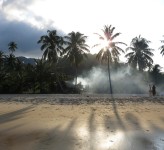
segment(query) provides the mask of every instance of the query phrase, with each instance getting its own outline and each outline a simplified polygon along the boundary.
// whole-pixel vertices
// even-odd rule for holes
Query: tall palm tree
[[[8,45],[8,48],[11,53],[16,52],[14,51],[18,48],[16,43],[12,41],[12,43],[11,41]]]
[[[126,49],[127,51],[132,50],[127,54],[124,56],[127,57],[128,61],[128,62],[132,67],[137,68],[141,71],[142,71],[147,68],[149,67],[149,68],[151,67],[153,63],[153,59],[151,58],[154,54],[152,53],[153,49],[149,48],[149,45],[147,45],[151,42],[147,40],[148,39],[142,38],[139,34],[139,37],[137,37],[133,38],[130,44],[130,45],[131,46]]]
[[[62,52],[63,48],[62,46],[64,42],[62,37],[57,35],[57,31],[56,30],[52,30],[52,31],[49,30],[47,31],[48,35],[45,35],[41,36],[39,41],[37,42],[42,44],[41,49],[43,52],[44,50],[43,55],[43,59],[46,60],[47,60],[52,63],[57,63],[59,57]]]
[[[162,55],[163,57],[164,53],[164,45],[162,45],[159,49],[162,51],[160,52]],[[161,43],[164,43],[164,40],[161,40]]]
[[[65,55],[66,53],[65,57],[74,65],[75,65],[76,72],[75,75],[76,73],[75,81],[75,85],[77,85],[77,69],[79,64],[83,61],[84,57],[87,57],[86,53],[89,52],[89,47],[86,43],[86,40],[87,36],[85,36],[79,32],[73,32],[72,30],[72,32],[68,34],[69,35],[64,37],[66,40],[66,48],[64,50]]]
[[[110,71],[110,65],[112,62],[119,61],[119,56],[121,51],[122,52],[124,53],[124,50],[117,45],[121,44],[126,45],[126,44],[122,42],[118,42],[114,41],[116,37],[117,37],[122,33],[116,33],[114,34],[115,27],[110,26],[106,25],[105,25],[103,30],[102,28],[103,34],[104,35],[101,35],[97,33],[94,33],[99,36],[99,38],[101,41],[101,43],[94,45],[94,47],[97,46],[101,46],[99,51],[96,57],[97,59],[103,61],[101,62],[106,61],[108,65],[109,85],[110,83],[110,94],[112,94],[113,93],[112,88],[111,78]]]

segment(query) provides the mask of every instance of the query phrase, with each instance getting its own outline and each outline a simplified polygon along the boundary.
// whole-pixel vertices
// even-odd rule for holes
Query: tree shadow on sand
[[[117,108],[117,104],[114,98],[112,96],[112,105],[115,118],[113,118],[109,116],[104,116],[104,122],[105,128],[107,132],[111,132],[112,129],[113,131],[112,132],[118,132],[115,130],[120,130],[121,129],[124,136],[121,143],[120,141],[117,146],[118,149],[127,150],[132,150],[130,149],[136,150],[140,149],[141,150],[162,150],[162,147],[164,147],[164,138],[164,134],[162,134],[162,136],[163,138],[160,137],[161,135],[158,134],[157,131],[159,132],[164,133],[164,132],[164,130],[160,128],[149,122],[148,121],[148,126],[150,127],[152,131],[150,135],[149,130],[147,130],[145,131],[141,124],[140,120],[135,115],[131,113],[127,113],[125,114],[125,118],[122,118],[119,113]],[[128,128],[124,122],[125,120],[128,124]],[[133,130],[128,130],[131,129]],[[163,143],[160,142],[162,141]],[[129,127],[130,125],[130,129]]]
[[[33,106],[35,105],[31,105],[29,106],[24,108],[14,111],[0,115],[0,124],[2,124],[8,122],[13,121],[17,119],[20,119],[24,113],[27,113],[27,111],[35,107]]]
[[[88,125],[89,139],[89,149],[91,150],[95,150],[95,146],[96,136],[96,127],[95,116],[94,111],[92,108],[91,113],[88,120]]]
[[[116,101],[113,96],[111,96],[112,100],[112,105],[114,114],[118,122],[118,123],[122,129],[123,130],[125,131],[126,130],[126,126],[124,124],[119,114],[117,107]]]
[[[37,150],[43,149],[48,150],[70,150],[74,149],[75,144],[77,147],[78,143],[78,142],[74,132],[75,125],[76,123],[76,119],[73,119],[67,126],[66,128],[62,129],[62,128],[58,126],[51,130],[45,133],[40,140],[38,147],[37,145]]]

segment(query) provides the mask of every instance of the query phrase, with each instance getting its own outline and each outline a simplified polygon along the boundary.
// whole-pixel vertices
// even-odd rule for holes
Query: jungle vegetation
[[[0,49],[0,93],[67,93],[80,93],[82,89],[82,84],[77,82],[77,77],[89,71],[94,67],[99,67],[106,68],[108,71],[110,88],[108,93],[113,93],[112,88],[111,73],[116,72],[122,68],[129,66],[138,73],[145,74],[145,78],[151,82],[157,85],[164,83],[164,75],[161,70],[162,70],[159,64],[154,64],[153,59],[153,49],[149,47],[150,41],[140,35],[133,38],[130,44],[126,43],[122,41],[115,41],[116,38],[122,34],[118,32],[114,33],[115,27],[110,26],[106,25],[102,30],[102,35],[96,33],[100,39],[100,43],[95,43],[95,45],[100,51],[96,54],[90,54],[90,48],[87,43],[87,36],[79,32],[75,32],[73,31],[63,37],[59,35],[57,30],[48,30],[46,34],[38,38],[38,44],[40,45],[40,49],[43,53],[42,58],[38,59],[34,59],[35,64],[26,63],[20,58],[15,56],[14,52],[19,48],[19,44],[13,41],[9,42],[8,47],[8,53],[6,54]],[[163,39],[159,48],[161,55],[164,55],[164,50]],[[119,57],[121,54],[124,55],[127,60],[126,62],[120,62]],[[105,41],[106,45],[101,45],[102,41]],[[120,46],[124,44],[125,50]],[[134,72],[131,76],[135,76]],[[97,46],[101,46],[100,48]]]

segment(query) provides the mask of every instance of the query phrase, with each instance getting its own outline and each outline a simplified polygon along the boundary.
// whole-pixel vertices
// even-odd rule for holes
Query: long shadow
[[[115,119],[116,118],[108,117],[110,116],[105,116],[104,119],[104,123],[107,131],[109,131],[113,132],[117,129],[118,125]]]
[[[35,106],[31,105],[29,106],[24,108],[14,111],[4,114],[0,115],[0,124],[1,124],[15,120],[21,118],[21,115],[27,112],[28,110],[33,108]]]
[[[44,134],[41,138],[39,142],[39,145],[37,146],[37,150],[43,149],[48,150],[70,150],[74,149],[75,144],[77,146],[78,142],[76,136],[74,134],[74,127],[76,123],[76,119],[73,119],[68,125],[65,129],[60,129],[62,128],[58,126],[53,129],[49,131],[44,133]]]
[[[112,94],[111,99],[112,97],[112,103],[113,111],[117,120],[119,124],[122,129],[122,130],[126,130],[126,127],[123,122],[118,112],[117,105],[115,100]]]
[[[125,118],[131,123],[131,125],[135,130],[129,134],[128,133],[129,139],[129,140],[133,146],[133,149],[148,150],[163,150],[164,146],[164,130],[152,122],[150,122],[149,120],[148,125],[150,129],[148,130],[144,130],[141,125],[139,119],[134,115],[130,113],[128,113]]]
[[[106,115],[104,119],[106,128],[112,128],[114,131],[118,126],[116,125],[120,124],[119,125],[123,131],[124,135],[123,143],[122,144],[118,143],[120,148],[124,150],[129,150],[131,149],[136,150],[140,149],[141,150],[148,150],[152,149],[156,150],[159,149],[161,150],[162,147],[164,147],[164,143],[161,143],[164,141],[164,134],[162,135],[163,137],[159,140],[158,141],[154,138],[157,137],[159,138],[157,132],[155,131],[162,132],[163,134],[163,130],[155,125],[151,123],[151,125],[149,122],[149,125],[154,132],[150,135],[149,130],[143,131],[143,127],[141,125],[139,120],[134,114],[130,113],[126,113],[125,115],[125,119],[130,123],[130,127],[135,130],[129,131],[128,129],[120,116],[117,108],[117,104],[113,96],[112,97],[112,105],[114,114],[117,122],[111,118],[107,116]],[[163,120],[162,118],[161,121]]]
[[[35,148],[38,141],[42,136],[43,135],[45,134],[45,131],[39,130],[35,131],[29,131],[31,132],[24,131],[16,133],[8,133],[4,132],[0,137],[0,149],[5,150],[12,150],[23,149],[25,150],[29,149],[36,150],[36,148]]]
[[[138,129],[142,130],[142,128],[139,120],[134,114],[130,113],[126,113],[125,118],[130,124],[133,129]]]
[[[87,127],[89,127],[88,132],[89,130],[89,149],[91,150],[95,150],[95,144],[96,138],[95,140],[96,136],[96,132],[95,117],[94,111],[93,108],[88,121],[89,126]]]
[[[46,129],[44,130],[40,129],[28,132],[26,131],[22,131],[18,133],[11,133],[13,132],[8,133],[4,133],[3,136],[0,136],[0,149],[5,150],[13,149],[14,150],[19,149],[46,150],[73,150],[75,146],[79,148],[76,149],[82,149],[82,145],[76,145],[78,144],[78,140],[75,134],[74,129],[76,123],[76,119],[73,119],[64,129],[60,126],[56,126],[55,128],[51,129]]]
[[[5,135],[7,133],[9,133],[14,130],[23,126],[25,124],[18,124],[20,125],[16,125],[3,129],[2,131],[0,128],[0,136]]]

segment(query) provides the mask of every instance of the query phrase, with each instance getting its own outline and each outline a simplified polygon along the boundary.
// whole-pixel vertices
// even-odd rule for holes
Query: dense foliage
[[[123,63],[119,62],[120,51],[122,52],[126,51],[117,45],[122,44],[126,44],[122,42],[115,42],[114,39],[121,34],[119,33],[113,34],[115,28],[111,26],[105,26],[103,32],[103,36],[97,34],[102,42],[103,40],[107,41],[107,45],[101,48],[98,54],[93,54],[89,53],[89,47],[86,43],[87,37],[79,32],[72,32],[67,35],[63,37],[58,35],[56,30],[47,31],[47,35],[42,35],[38,41],[38,44],[41,44],[41,49],[43,52],[43,57],[40,59],[34,59],[34,64],[24,61],[23,57],[15,57],[14,52],[20,47],[13,41],[8,44],[9,53],[5,54],[1,49],[0,54],[0,93],[78,93],[85,89],[84,88],[81,83],[77,83],[77,77],[87,77],[90,73],[93,68],[102,68],[101,75],[107,71],[104,70],[108,70],[109,76],[111,75],[110,84],[113,83],[113,91],[116,93],[133,93],[137,92],[130,89],[125,90],[121,87],[126,86],[124,80],[131,82],[132,86],[136,86],[133,82],[136,76],[142,74],[143,81],[147,84],[152,83],[160,87],[164,88],[162,83],[164,83],[164,75],[161,71],[161,67],[157,64],[153,64],[153,58],[152,60],[153,53],[151,48],[149,48],[149,41],[141,37],[141,36],[133,38],[130,46],[126,48],[127,52],[125,55],[127,59],[127,63]],[[121,70],[125,70],[128,65],[132,67],[130,74],[126,74],[121,77],[125,78],[120,80],[115,79],[116,75],[117,74],[121,75],[122,74]],[[99,83],[99,87],[93,92],[102,93],[109,93],[109,87],[105,89],[105,82],[102,88]],[[163,54],[163,44],[160,48],[162,56]],[[143,92],[138,89],[137,90],[138,94]],[[95,82],[98,82],[98,78],[102,76],[98,76]],[[98,59],[102,60],[102,63],[99,63]],[[127,85],[131,83],[126,82]]]

